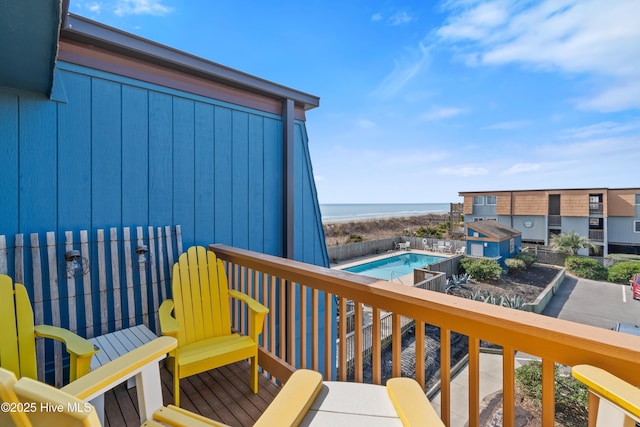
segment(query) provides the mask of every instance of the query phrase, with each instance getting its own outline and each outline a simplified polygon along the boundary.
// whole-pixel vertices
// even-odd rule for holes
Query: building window
[[[636,233],[640,233],[640,221],[634,221],[634,230]]]
[[[496,205],[497,201],[497,197],[495,196],[486,196],[486,204],[489,205]]]
[[[635,194],[635,203],[636,205],[640,205],[640,194]]]
[[[496,221],[499,219],[496,217],[486,217],[485,220],[492,220]]]
[[[484,205],[484,196],[474,196],[473,199],[473,204],[476,205]]]
[[[511,238],[509,242],[509,248],[510,253],[516,252],[515,251],[515,239],[513,238]]]
[[[474,217],[473,220],[473,222],[477,222],[482,221],[485,219],[481,217]]]

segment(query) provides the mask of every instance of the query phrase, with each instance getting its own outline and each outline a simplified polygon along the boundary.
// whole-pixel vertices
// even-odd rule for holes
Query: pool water
[[[440,261],[447,258],[445,257],[433,256],[414,253],[408,253],[397,255],[382,259],[357,265],[342,270],[384,280],[389,280],[413,273],[414,268],[421,268]]]

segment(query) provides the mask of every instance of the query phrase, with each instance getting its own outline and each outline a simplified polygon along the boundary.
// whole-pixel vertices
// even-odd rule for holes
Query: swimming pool
[[[440,261],[447,258],[414,253],[407,253],[389,257],[382,259],[357,265],[342,270],[384,280],[391,280],[398,277],[413,273],[414,268],[420,268]]]

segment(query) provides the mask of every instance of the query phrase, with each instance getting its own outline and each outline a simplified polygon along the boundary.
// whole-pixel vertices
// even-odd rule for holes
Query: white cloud
[[[383,15],[380,13],[376,13],[372,15],[371,20],[371,21],[375,22],[380,21],[383,19]]]
[[[490,172],[486,169],[481,167],[462,166],[454,168],[448,167],[437,169],[437,173],[443,175],[452,175],[462,177],[477,176],[482,175],[486,175]]]
[[[408,55],[400,61],[396,61],[394,69],[380,84],[373,93],[373,96],[384,98],[390,98],[394,96],[420,72],[425,67],[429,60],[429,51],[427,47],[420,43],[417,49],[407,49]]]
[[[430,110],[424,113],[420,117],[421,119],[430,121],[439,120],[445,119],[453,117],[466,113],[467,111],[466,109],[455,107],[435,107]]]
[[[535,172],[539,171],[543,167],[538,163],[517,163],[505,171],[504,170],[503,175],[508,175],[524,173]]]
[[[132,15],[149,15],[160,16],[165,15],[173,11],[173,8],[167,6],[162,4],[162,0],[118,0],[114,12],[117,16]]]
[[[513,120],[515,121],[510,121],[498,122],[485,127],[484,129],[497,130],[512,130],[524,128],[530,126],[533,122],[525,120]]]
[[[561,134],[561,138],[566,139],[568,138],[573,139],[584,139],[596,136],[611,135],[623,133],[640,128],[640,122],[619,123],[617,122],[608,121],[578,128],[568,129]]]
[[[366,119],[360,119],[356,121],[356,125],[361,128],[372,128],[376,126],[376,123],[370,120]]]
[[[458,55],[465,58],[467,64],[489,64],[498,65],[518,63],[546,72],[557,71],[574,75],[589,76],[594,91],[588,98],[576,100],[577,106],[584,109],[608,112],[640,107],[640,26],[637,21],[640,14],[640,1],[580,0],[546,0],[534,3],[515,0],[499,0],[488,2],[463,1],[449,1],[445,5],[451,14],[446,24],[436,31],[439,41],[445,45],[455,44]]]
[[[412,21],[413,17],[405,11],[400,11],[391,16],[390,16],[388,20],[391,25],[400,25],[408,23]]]

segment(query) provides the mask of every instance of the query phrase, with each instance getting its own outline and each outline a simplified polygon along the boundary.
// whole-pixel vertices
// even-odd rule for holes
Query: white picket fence
[[[159,334],[158,311],[159,304],[167,297],[174,261],[183,251],[180,225],[155,228],[151,226],[145,228],[141,226],[135,227],[135,238],[130,227],[98,229],[92,237],[86,229],[78,232],[66,231],[63,243],[56,241],[56,232],[45,232],[46,239],[42,242],[40,233],[14,235],[14,244],[7,246],[8,237],[0,234],[0,274],[9,274],[9,263],[12,257],[14,263],[13,276],[14,282],[25,284],[29,292],[35,316],[35,324],[45,324],[45,317],[50,318],[47,323],[57,326],[62,326],[87,338],[136,325],[136,311],[144,324]],[[88,269],[79,277],[67,275],[64,252],[79,248],[84,262],[88,262]],[[62,344],[54,343],[55,386],[62,386],[63,359]],[[38,378],[44,379],[45,361],[45,343],[39,338],[36,347],[38,362]],[[143,245],[148,247],[147,263],[140,264],[135,248]],[[61,287],[66,285],[66,297],[61,297]],[[68,315],[61,319],[61,310],[64,306]],[[96,310],[99,314],[98,326],[94,321]],[[128,310],[123,314],[122,309],[124,303]],[[74,242],[74,234],[80,238]],[[136,287],[140,288],[136,298]]]

